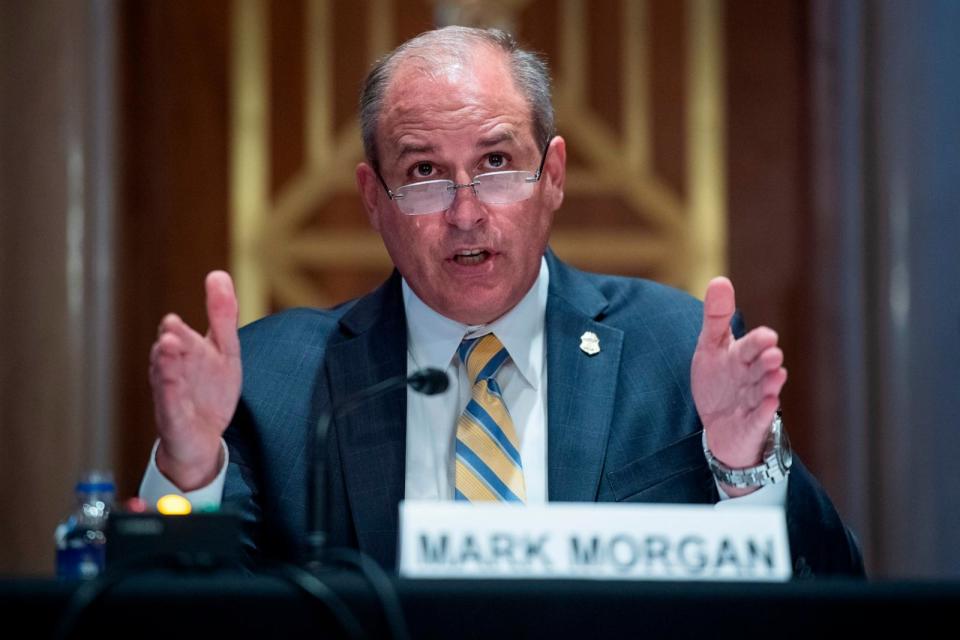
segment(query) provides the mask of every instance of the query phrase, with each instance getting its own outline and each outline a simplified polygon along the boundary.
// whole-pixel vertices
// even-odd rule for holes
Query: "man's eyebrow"
[[[401,143],[399,151],[395,159],[399,161],[408,155],[415,154],[429,153],[435,151],[435,146],[429,143],[420,144],[408,143]]]
[[[488,148],[497,146],[505,142],[516,142],[516,137],[515,132],[511,129],[504,129],[481,139],[477,142],[477,148]]]
[[[476,146],[484,149],[497,146],[505,142],[515,142],[517,137],[513,129],[504,129],[478,140]],[[436,151],[436,146],[430,143],[400,143],[398,152],[395,158],[398,162],[408,155],[417,154],[430,153]]]

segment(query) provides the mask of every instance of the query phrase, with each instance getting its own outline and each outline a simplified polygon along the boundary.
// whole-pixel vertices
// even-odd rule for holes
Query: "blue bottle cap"
[[[98,493],[115,492],[115,487],[111,472],[95,471],[89,471],[82,476],[75,486],[76,492],[91,493],[95,492]]]
[[[92,493],[95,492],[100,493],[111,492],[115,491],[115,487],[113,483],[107,482],[92,483],[84,482],[79,482],[76,486],[76,492]]]

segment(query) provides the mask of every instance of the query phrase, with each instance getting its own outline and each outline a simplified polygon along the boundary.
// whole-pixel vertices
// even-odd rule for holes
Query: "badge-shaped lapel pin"
[[[599,338],[594,332],[586,331],[580,337],[580,348],[586,355],[593,356],[600,352]]]

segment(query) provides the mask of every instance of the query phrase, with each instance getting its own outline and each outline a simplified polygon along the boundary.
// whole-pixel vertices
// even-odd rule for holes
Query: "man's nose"
[[[481,223],[487,215],[484,205],[478,199],[474,187],[468,184],[473,181],[468,179],[468,181],[457,185],[453,201],[445,213],[448,223],[462,230],[468,230]]]

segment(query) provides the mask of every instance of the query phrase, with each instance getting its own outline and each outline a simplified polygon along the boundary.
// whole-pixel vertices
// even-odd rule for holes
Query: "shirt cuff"
[[[772,506],[785,507],[787,498],[787,490],[789,479],[789,471],[787,477],[781,482],[766,485],[751,493],[740,497],[731,497],[726,494],[720,485],[715,481],[720,497],[720,501],[716,503],[715,508],[736,508],[740,506]]]
[[[221,437],[221,446],[223,454],[223,463],[217,475],[211,483],[198,489],[186,492],[182,491],[161,472],[156,464],[156,455],[160,440],[156,441],[151,452],[147,468],[139,488],[139,497],[145,501],[150,508],[154,508],[160,498],[165,495],[172,494],[183,496],[190,502],[194,510],[206,510],[219,508],[222,500],[222,495],[226,472],[229,461],[229,452],[225,442]]]

